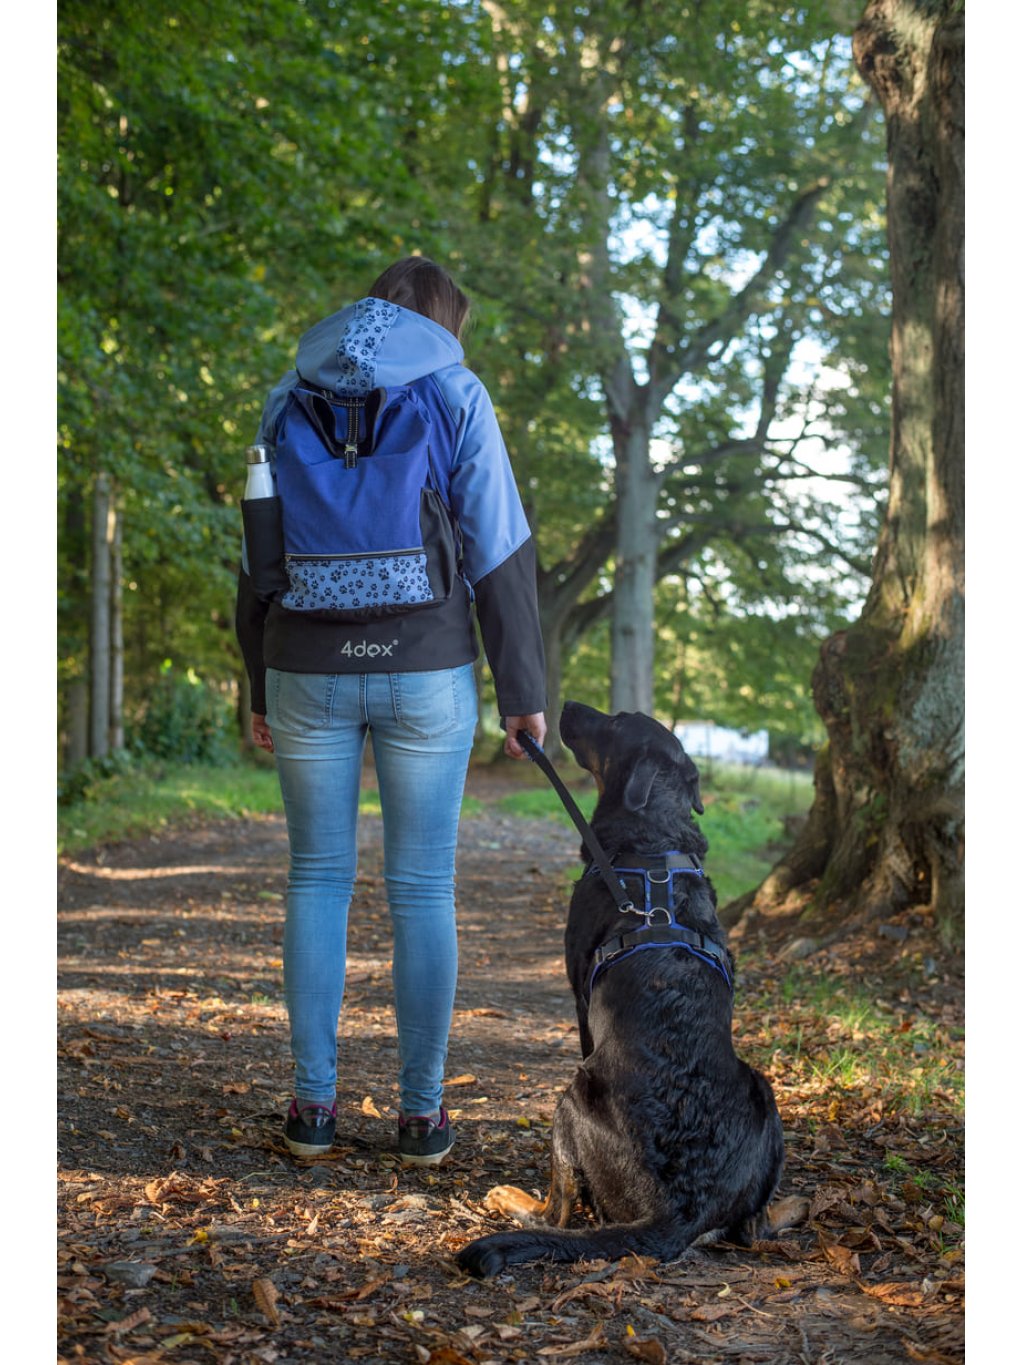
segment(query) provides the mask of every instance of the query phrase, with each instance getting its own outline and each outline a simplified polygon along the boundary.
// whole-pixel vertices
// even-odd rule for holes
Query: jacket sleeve
[[[252,711],[259,715],[266,715],[266,670],[263,657],[263,634],[268,604],[256,597],[243,559],[239,574],[235,618],[236,633],[250,683]]]
[[[498,707],[502,716],[533,714],[545,710],[545,664],[537,598],[535,548],[493,406],[481,381],[463,366],[447,369],[442,390],[456,423],[456,442],[449,487],[453,509],[462,533],[464,573],[473,589],[485,654],[495,682]]]

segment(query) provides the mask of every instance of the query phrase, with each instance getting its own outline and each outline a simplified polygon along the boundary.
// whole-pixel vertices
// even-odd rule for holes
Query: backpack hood
[[[318,322],[300,340],[296,356],[296,369],[304,381],[346,396],[362,396],[376,388],[405,384],[463,360],[462,345],[447,329],[423,315],[382,299],[367,297]]]

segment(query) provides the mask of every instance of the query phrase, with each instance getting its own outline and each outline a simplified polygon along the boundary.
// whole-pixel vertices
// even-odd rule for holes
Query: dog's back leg
[[[564,1228],[570,1220],[579,1192],[576,1162],[567,1139],[566,1124],[560,1121],[557,1110],[552,1135],[551,1175],[548,1195],[546,1201],[537,1200],[518,1188],[509,1186],[496,1186],[489,1191],[484,1201],[486,1207],[523,1223],[543,1223]]]

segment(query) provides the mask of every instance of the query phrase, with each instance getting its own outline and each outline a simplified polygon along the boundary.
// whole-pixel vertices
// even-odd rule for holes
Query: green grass
[[[282,811],[276,769],[260,760],[221,767],[150,762],[127,764],[112,774],[89,780],[81,796],[58,811],[58,851],[70,854],[100,843],[150,834],[196,818],[239,818]],[[717,765],[714,788],[704,792],[706,811],[700,822],[711,846],[706,868],[714,880],[721,905],[758,884],[773,863],[785,815],[806,810],[810,800],[810,780],[751,768],[730,770]],[[504,814],[560,820],[575,835],[575,830],[556,792],[547,785],[524,788],[493,803]],[[380,814],[378,792],[365,788],[360,797],[360,812]],[[587,819],[592,815],[596,799],[593,787],[573,793]],[[486,809],[480,799],[465,797],[462,815],[470,818]],[[570,879],[579,874],[574,863]]]
[[[247,763],[224,767],[143,763],[90,784],[83,797],[58,810],[58,851],[70,854],[98,843],[153,833],[196,817],[225,818],[280,812],[282,803],[275,769]]]
[[[705,869],[713,880],[722,905],[758,885],[777,858],[784,835],[784,821],[787,816],[807,813],[812,799],[811,775],[772,770],[714,765],[714,785],[703,790],[705,813],[698,822],[710,845]],[[497,805],[504,813],[531,818],[551,817],[574,829],[557,793],[551,787],[526,789],[501,799]],[[597,795],[593,790],[572,793],[587,820],[591,818]]]
[[[282,801],[275,767],[257,762],[222,766],[142,762],[111,775],[97,778],[88,784],[82,797],[58,810],[58,852],[70,855],[99,843],[152,834],[197,818],[238,818],[282,812]],[[359,812],[380,815],[380,804],[377,790],[365,789],[360,793]],[[471,816],[483,810],[480,802],[467,796],[463,803],[463,814]]]
[[[773,982],[763,999],[747,1003],[755,1017],[761,1011],[772,1018],[772,1027],[750,1045],[761,1064],[786,1074],[788,1085],[844,1102],[859,1096],[861,1104],[876,1103],[883,1112],[916,1119],[937,1113],[962,1119],[964,1108],[964,1072],[959,1063],[962,1052],[959,1037],[923,1014],[912,1012],[899,1016],[847,979],[814,973],[792,966],[781,982]],[[906,1169],[897,1153],[889,1153],[884,1164],[897,1176]]]

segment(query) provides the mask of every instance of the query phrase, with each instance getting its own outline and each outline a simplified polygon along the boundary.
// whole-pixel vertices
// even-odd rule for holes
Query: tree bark
[[[617,535],[611,629],[611,712],[623,711],[653,713],[654,645],[654,593],[657,580],[657,560],[661,536],[656,517],[660,481],[650,463],[650,433],[645,423],[637,419],[627,427],[613,418],[612,427],[616,461],[616,493]]]
[[[90,646],[90,757],[104,757],[108,751],[111,690],[110,608],[111,600],[111,520],[112,508],[110,478],[106,473],[99,473],[95,480],[92,503],[92,537]]]
[[[111,748],[117,750],[124,747],[123,701],[124,697],[124,659],[122,543],[123,539],[121,510],[114,501],[111,506],[110,519],[110,552],[111,574],[110,627],[111,676],[110,685],[109,740]]]
[[[69,773],[87,759],[89,752],[89,697],[88,684],[86,678],[78,677],[73,680],[67,690],[67,699],[65,729],[66,735],[65,767]]]
[[[888,130],[888,220],[893,298],[891,353],[893,373],[889,503],[875,556],[871,589],[859,621],[826,642],[813,681],[815,703],[828,731],[828,745],[819,759],[812,815],[800,840],[759,889],[753,903],[762,912],[779,908],[794,890],[806,901],[805,919],[843,928],[914,905],[932,913],[946,943],[960,942],[964,927],[964,19],[956,0],[871,0],[854,35],[854,59],[882,103]]]

